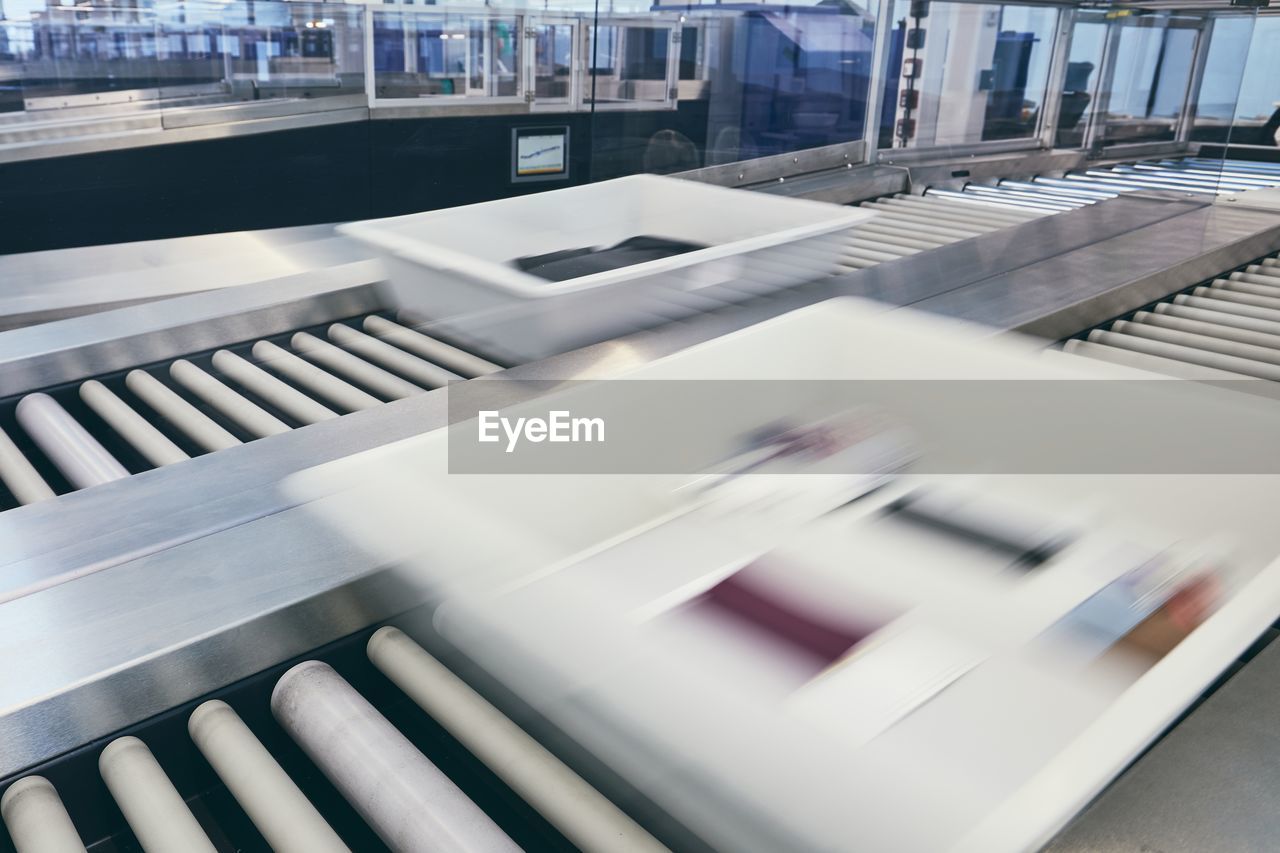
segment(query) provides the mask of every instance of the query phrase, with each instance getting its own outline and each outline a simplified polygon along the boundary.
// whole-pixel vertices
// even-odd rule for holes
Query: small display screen
[[[568,170],[568,134],[565,128],[537,128],[517,131],[514,136],[514,164],[513,177],[517,179],[523,178],[554,177],[566,175]]]
[[[566,154],[565,149],[565,140],[563,134],[547,134],[523,136],[519,137],[517,143],[517,174],[522,176],[558,173],[564,171]]]

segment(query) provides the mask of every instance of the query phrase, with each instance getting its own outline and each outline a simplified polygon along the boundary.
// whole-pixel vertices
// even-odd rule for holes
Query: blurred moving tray
[[[348,848],[376,850],[370,832],[397,850],[417,846],[386,840],[393,824],[435,820],[402,788],[413,772],[442,786],[453,819],[483,834],[479,849],[506,849],[503,837],[528,849],[560,849],[560,835],[589,850],[553,802],[533,802],[549,785],[508,777],[512,765],[485,751],[494,738],[455,725],[477,715],[432,705],[424,718],[364,663],[367,629],[476,584],[510,586],[549,557],[574,556],[617,529],[671,511],[689,489],[639,489],[631,478],[557,479],[557,494],[530,477],[443,478],[444,400],[438,389],[7,512],[0,519],[0,646],[9,662],[0,690],[0,773],[6,784],[34,774],[50,779],[87,843],[108,838],[124,847],[175,822],[220,849],[253,849],[271,817],[309,811],[294,793],[289,807],[259,809],[237,784],[281,782],[281,773],[238,774],[251,752],[267,768],[240,730],[240,753],[203,743],[201,730],[218,718],[239,730],[219,705],[190,717],[208,699],[223,699]],[[1015,376],[1103,376],[1102,365],[930,320],[885,317],[876,307],[827,304],[762,324],[739,312],[735,336],[720,317],[607,344],[478,380],[631,375],[834,379],[898,364],[957,378],[976,366]],[[1219,491],[1211,508],[1165,482],[1125,490],[1103,474],[1111,507],[1100,518],[1170,528],[1190,537],[1214,531],[1226,512],[1250,555],[1233,564],[1235,597],[1133,687],[1144,686],[1127,705],[1138,715],[1117,727],[1105,714],[1094,722],[1110,739],[1070,753],[1086,762],[1049,772],[1059,796],[1005,803],[1017,819],[994,818],[1000,843],[975,842],[977,850],[1023,849],[1061,824],[1207,686],[1274,620],[1271,557],[1280,552],[1264,481]],[[414,636],[652,836],[673,849],[701,850],[704,835],[741,833],[746,824],[722,823],[724,811],[673,816],[671,802],[657,803],[652,782],[608,758],[589,761],[568,742],[593,739],[552,720],[541,729],[516,683],[492,669],[487,677],[430,630],[435,621],[410,620],[424,632]],[[316,324],[321,306],[348,318],[382,310],[375,287],[356,283],[338,306],[334,290],[315,302],[314,281],[279,284],[265,315],[284,331]],[[1010,795],[1004,783],[1035,769],[1028,754],[977,800],[964,800],[940,822],[913,821],[916,830],[950,835]],[[324,683],[292,706],[279,685],[286,672],[320,674]],[[1073,572],[997,576],[1026,592],[1019,577],[1030,577],[1043,595]],[[968,570],[988,563],[942,536],[932,553],[960,557]],[[472,638],[482,623],[462,618],[470,608],[451,611],[452,640]],[[747,530],[731,542],[755,547],[768,529],[745,517]],[[333,667],[364,699],[360,701],[320,666],[292,667],[316,659]],[[773,825],[771,830],[803,840],[817,825]],[[372,724],[365,733],[330,728],[339,718]],[[420,558],[419,572],[401,576],[385,569]],[[51,804],[48,788],[27,782],[36,803]],[[1032,487],[1045,500],[1063,487],[1050,481]],[[439,691],[416,692],[392,676],[416,702]],[[220,325],[243,331],[252,313]],[[860,517],[858,528],[870,535],[879,520]],[[390,763],[367,760],[389,743]],[[365,797],[375,783],[396,796]],[[649,584],[673,579],[645,572]],[[497,770],[498,783],[473,760]],[[771,834],[755,840],[777,850]],[[353,743],[373,745],[352,757]],[[324,648],[345,635],[350,644]]]
[[[1275,791],[1280,788],[1280,727],[1276,726],[1276,709],[1280,703],[1280,648],[1274,628],[1265,639],[1268,644],[1234,671],[1224,685],[1214,691],[1086,809],[1046,847],[1046,853],[1093,853],[1100,850],[1158,850],[1164,853],[1199,853],[1206,850],[1249,851],[1271,849],[1280,830],[1280,817],[1275,808]]]

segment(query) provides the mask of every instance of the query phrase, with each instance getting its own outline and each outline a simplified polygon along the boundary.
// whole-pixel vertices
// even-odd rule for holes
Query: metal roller
[[[1163,171],[1194,176],[1221,177],[1253,186],[1273,186],[1280,182],[1276,177],[1263,173],[1241,170],[1225,164],[1218,168],[1181,161],[1162,160],[1158,161],[1145,161],[1134,164],[1136,168]]]
[[[110,743],[99,757],[100,774],[145,853],[217,853],[216,849],[146,745],[136,737],[122,737]]]
[[[1170,168],[1155,164],[1139,163],[1134,165],[1134,170],[1149,174],[1195,181],[1202,181],[1212,185],[1237,187],[1242,191],[1273,186],[1274,182],[1264,178],[1251,177],[1228,171],[1214,172],[1208,169],[1196,170],[1185,168]]]
[[[1280,276],[1259,273],[1241,272],[1237,271],[1229,274],[1227,278],[1232,281],[1240,281],[1275,290],[1280,290]]]
[[[846,249],[848,256],[860,258],[878,263],[894,260],[901,256],[883,251],[879,251],[858,246],[851,246]]]
[[[1137,336],[1099,330],[1095,330],[1088,335],[1088,341],[1099,343],[1152,355],[1263,379],[1280,380],[1280,367],[1271,364]]]
[[[1218,325],[1277,335],[1280,336],[1280,319],[1269,320],[1202,308],[1176,302],[1171,303],[1165,302],[1153,306],[1152,311],[1159,315],[1166,315]]]
[[[1212,161],[1195,158],[1186,158],[1181,160],[1172,160],[1166,159],[1155,161],[1156,165],[1168,168],[1211,174],[1223,173],[1237,177],[1263,180],[1280,185],[1280,169],[1276,168],[1277,164],[1266,163],[1261,161],[1246,161],[1230,160]]]
[[[1244,293],[1271,299],[1280,299],[1280,289],[1274,285],[1266,284],[1261,285],[1238,279],[1217,279],[1208,286],[1212,288],[1235,293]]]
[[[1038,177],[1032,180],[1032,184],[1056,187],[1082,186],[1100,192],[1116,191],[1159,190],[1197,195],[1226,195],[1280,185],[1280,171],[1236,164],[1240,161],[1211,161],[1200,158],[1187,158],[1180,160],[1167,159],[1117,164],[1068,173],[1061,179]]]
[[[780,280],[786,280],[785,276],[797,269],[807,270],[813,279],[824,278],[834,274],[828,259],[818,260],[803,252],[781,250],[776,254],[756,259],[755,267],[761,274],[773,270]],[[759,295],[769,295],[777,292],[777,288],[766,281],[753,281],[739,279],[734,289],[744,293]],[[701,310],[714,310],[725,307],[726,303],[719,299],[710,300],[698,299],[695,304],[699,305]],[[689,292],[685,291],[678,304],[685,305]],[[852,235],[845,240],[855,239],[856,235]]]
[[[947,221],[931,220],[928,216],[911,214],[902,216],[895,212],[879,215],[879,219],[883,224],[899,226],[912,233],[919,233],[946,238],[950,242],[965,239],[994,231],[1006,226],[991,226],[979,223],[963,226]]]
[[[1275,310],[1280,310],[1280,298],[1268,297],[1240,291],[1234,288],[1209,286],[1202,286],[1194,289],[1191,295],[1212,299]]]
[[[6,433],[0,429],[0,479],[21,505],[27,505],[56,497],[56,493],[51,489]]]
[[[367,645],[368,656],[376,667],[510,786],[584,853],[608,853],[615,850],[665,852],[665,848],[630,818],[401,631],[386,626],[373,634]]]
[[[261,363],[331,402],[348,411],[359,411],[383,405],[382,401],[377,398],[286,350],[268,341],[258,341],[252,348],[253,355]]]
[[[1217,191],[1225,188],[1240,191],[1256,188],[1257,184],[1236,181],[1225,177],[1214,177],[1203,175],[1197,175],[1136,165],[1114,167],[1115,172],[1122,175],[1132,175],[1151,178],[1176,185],[1208,188]]]
[[[349,849],[230,706],[220,700],[211,700],[197,707],[188,720],[188,731],[196,745],[275,853],[348,853]]]
[[[423,393],[424,389],[411,383],[340,348],[305,332],[299,332],[292,337],[291,344],[295,349],[320,363],[324,368],[343,375],[361,385],[389,399],[401,399]]]
[[[1280,310],[1262,307],[1246,305],[1224,300],[1192,295],[1182,294],[1174,298],[1174,304],[1231,314],[1258,319],[1280,321]]]
[[[1001,210],[1012,210],[1019,209],[1046,215],[1058,211],[1047,206],[1027,202],[1022,200],[997,198],[958,191],[928,189],[929,197],[943,197],[960,199],[962,203],[976,206],[980,208],[997,208]]]
[[[1151,178],[1144,178],[1139,175],[1123,175],[1092,169],[1084,173],[1083,180],[1112,184],[1118,187],[1128,187],[1132,190],[1168,190],[1174,192],[1186,192],[1192,195],[1216,196],[1218,191],[1200,187],[1184,187],[1177,184],[1161,181]],[[1076,178],[1075,173],[1071,173],[1067,177]]]
[[[897,197],[883,201],[885,206],[913,210],[927,215],[963,223],[981,222],[997,228],[1019,223],[1035,216],[1035,211],[995,208],[980,202],[974,196],[955,191],[929,188],[925,197]]]
[[[392,344],[467,377],[474,377],[494,373],[504,369],[498,365],[410,328],[376,315],[369,315],[362,321],[365,331]]]
[[[48,780],[40,776],[27,776],[13,783],[0,800],[0,814],[17,853],[85,853],[86,849],[55,788]]]
[[[868,208],[877,211],[876,222],[882,226],[891,226],[899,228],[914,237],[918,234],[927,238],[944,237],[950,242],[966,239],[986,232],[982,230],[963,229],[948,225],[930,224],[925,217],[913,217],[886,212],[882,209],[872,206]]]
[[[499,827],[348,683],[326,664],[312,660],[293,667],[280,678],[272,693],[271,706],[276,719],[388,846],[397,851],[438,851],[444,853],[484,853],[520,850]]]
[[[990,205],[975,205],[971,197],[959,202],[950,202],[933,194],[917,196],[898,196],[878,200],[870,205],[875,209],[891,215],[909,218],[924,224],[939,223],[949,226],[986,231],[1005,227],[1022,221],[1026,211],[1001,209]]]
[[[916,205],[927,210],[948,212],[968,218],[975,216],[993,223],[1018,223],[1036,217],[1031,211],[991,208],[980,208],[976,212],[970,203],[973,199],[967,197],[962,193],[954,197],[936,195],[941,192],[955,192],[941,189],[928,188],[923,195],[900,194],[893,199]]]
[[[1045,193],[1051,196],[1061,198],[1100,201],[1116,197],[1115,193],[1088,190],[1076,187],[1063,187],[1032,182],[1003,179],[998,182],[997,187],[1009,187],[1036,193]]]
[[[1253,275],[1265,276],[1273,278],[1280,279],[1280,267],[1266,264],[1265,261],[1261,264],[1254,264],[1247,266],[1244,272]],[[1265,259],[1270,261],[1275,259]]]
[[[377,338],[342,324],[332,324],[327,331],[331,340],[362,357],[408,378],[414,383],[430,388],[442,387],[450,382],[462,380],[461,376],[391,345]]]
[[[1076,190],[1083,190],[1096,193],[1109,198],[1114,198],[1126,192],[1134,191],[1134,188],[1122,188],[1101,182],[1091,182],[1077,175],[1058,178],[1043,176],[1038,176],[1032,179],[1033,184]]]
[[[134,370],[126,375],[126,385],[129,390],[205,450],[214,451],[239,445],[241,441],[153,376],[141,370]]]
[[[1139,312],[1133,317],[1135,322],[1188,333],[1220,338],[1229,341],[1280,350],[1280,334],[1268,333],[1243,329],[1235,326],[1174,316],[1165,313],[1147,312]]]
[[[1210,188],[1190,185],[1133,174],[1123,174],[1098,170],[1086,170],[1083,175],[1087,177],[1137,188],[1160,189],[1204,195],[1217,195],[1217,190]]]
[[[1153,373],[1187,379],[1206,380],[1235,380],[1254,379],[1252,377],[1131,350],[1094,342],[1072,339],[1063,346],[1065,352],[1111,363],[1148,371]]]
[[[902,234],[900,229],[893,228],[880,222],[876,218],[858,224],[857,231],[868,236],[873,236],[877,239],[891,241],[900,245],[923,249],[928,249],[948,244],[953,240],[934,235],[914,234],[908,236]]]
[[[1047,204],[1065,210],[1076,209],[1096,203],[1097,199],[1069,196],[1055,193],[1041,189],[1021,190],[1002,183],[996,186],[972,185],[966,186],[965,191],[1001,198],[1022,199],[1036,203]]]
[[[79,387],[79,395],[86,405],[153,465],[162,466],[186,460],[190,457],[155,427],[105,386],[95,380],[88,380]]]
[[[852,248],[868,249],[895,257],[903,257],[918,253],[919,250],[898,246],[866,236],[861,238],[849,239],[846,244]]]
[[[928,188],[924,197],[935,203],[941,202],[962,215],[968,216],[973,213],[972,202],[976,201],[985,203],[989,200],[994,204],[981,209],[981,215],[987,218],[994,217],[999,221],[1015,224],[1039,218],[1051,208],[1055,211],[1068,209],[1067,205],[1044,198],[1029,198],[985,185],[970,183],[958,191],[939,188]]]
[[[1118,321],[1112,324],[1111,330],[1117,333],[1137,336],[1187,347],[1273,365],[1280,367],[1280,350],[1244,343],[1222,338],[1193,333],[1165,327],[1128,321]]]
[[[973,198],[965,198],[963,203],[947,205],[933,193],[945,191],[929,190],[930,195],[918,198],[898,197],[873,201],[874,207],[901,215],[917,217],[925,222],[936,221],[956,227],[992,229],[1014,224],[1014,220],[1000,216],[1001,211],[974,204]]]
[[[336,418],[338,414],[271,375],[257,366],[235,354],[221,349],[212,356],[212,363],[214,368],[240,385],[303,424],[310,424]]]
[[[1242,182],[1262,186],[1276,186],[1277,180],[1262,173],[1243,171],[1228,167],[1218,170],[1209,167],[1166,160],[1151,164],[1146,163],[1136,164],[1140,167],[1147,167],[1174,170],[1192,175],[1221,176]]]
[[[291,427],[234,391],[219,380],[185,359],[179,359],[169,366],[170,375],[178,382],[228,418],[258,438],[289,432]]]
[[[131,473],[122,465],[80,424],[51,397],[42,393],[34,393],[22,398],[17,405],[16,414],[19,424],[75,488],[82,489],[128,477]]]
[[[1024,201],[1031,205],[1050,208],[1062,212],[1085,206],[1093,202],[1054,196],[1050,193],[1032,192],[1023,192],[1005,187],[994,187],[982,185],[970,184],[963,189],[965,193],[987,196],[997,199],[1006,199],[1012,201]]]
[[[963,215],[954,213],[950,210],[929,211],[926,207],[918,207],[907,205],[897,206],[874,202],[872,208],[897,218],[908,220],[914,228],[919,228],[926,232],[933,233],[938,226],[962,233],[963,237],[975,237],[1016,223],[1006,222],[984,219],[979,214],[992,206],[973,204],[974,214],[973,218],[967,218]]]
[[[935,238],[925,239],[920,235],[905,236],[900,233],[887,233],[879,230],[861,229],[862,238],[889,246],[920,251],[926,251],[953,242],[955,240]]]
[[[1196,157],[1183,158],[1179,162],[1210,168],[1215,168],[1219,166],[1226,166],[1236,170],[1274,174],[1280,177],[1280,164],[1261,161],[1241,160],[1229,158],[1219,159]]]

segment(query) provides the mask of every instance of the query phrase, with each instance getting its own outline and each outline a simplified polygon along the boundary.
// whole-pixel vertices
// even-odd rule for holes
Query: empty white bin
[[[637,175],[609,181],[432,212],[346,224],[339,230],[386,253],[395,300],[411,312],[430,318],[496,358],[514,361],[532,360],[744,299],[840,273],[843,244],[852,228],[873,215],[861,209],[719,187],[653,175]],[[610,247],[639,236],[682,241],[705,247],[658,259],[554,282],[520,269],[515,260],[566,250]]]

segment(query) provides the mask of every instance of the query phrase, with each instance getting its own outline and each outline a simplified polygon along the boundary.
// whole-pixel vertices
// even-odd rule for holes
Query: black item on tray
[[[636,236],[608,248],[591,247],[563,250],[540,255],[517,258],[512,263],[520,270],[551,281],[564,281],[597,273],[670,257],[705,248],[703,244],[646,236]]]

